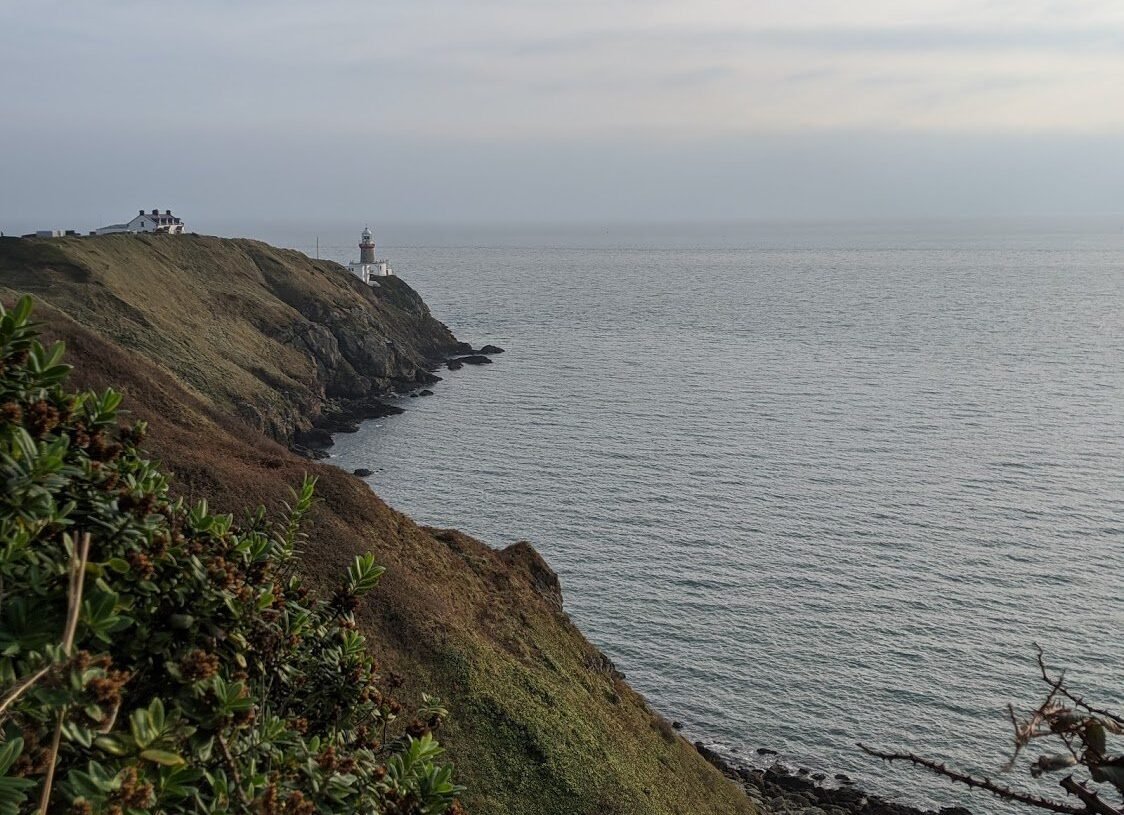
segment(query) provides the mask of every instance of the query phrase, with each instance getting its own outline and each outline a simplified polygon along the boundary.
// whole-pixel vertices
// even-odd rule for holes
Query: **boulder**
[[[504,353],[504,348],[489,344],[484,346],[474,353],[485,355],[491,355]]]
[[[359,477],[364,478],[368,477],[373,475],[373,471],[369,469],[365,468],[358,468],[353,470],[353,474]]]
[[[458,370],[462,368],[463,364],[460,360],[456,359],[451,359],[446,362],[446,364],[449,370]]]
[[[463,364],[477,365],[490,364],[494,361],[490,357],[480,354],[474,354],[460,357],[455,360]]]

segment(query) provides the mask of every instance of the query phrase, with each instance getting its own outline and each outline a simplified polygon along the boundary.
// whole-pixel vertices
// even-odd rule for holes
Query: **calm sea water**
[[[369,484],[385,499],[424,523],[459,527],[497,546],[530,539],[560,574],[570,615],[649,699],[691,735],[745,754],[762,745],[780,750],[787,763],[849,774],[873,790],[919,804],[966,802],[980,813],[1001,808],[989,797],[960,795],[952,784],[903,767],[890,768],[857,752],[855,741],[906,747],[991,775],[1003,762],[1011,738],[1004,705],[1036,705],[1044,687],[1035,680],[1033,640],[1089,695],[1116,705],[1124,670],[1124,218],[1113,220],[676,226],[491,230],[403,229],[381,237],[402,244],[386,250],[400,273],[461,338],[507,348],[492,366],[444,373],[436,398],[406,400],[407,412],[337,439],[333,463],[375,470]],[[324,253],[347,258],[352,236],[324,240]]]

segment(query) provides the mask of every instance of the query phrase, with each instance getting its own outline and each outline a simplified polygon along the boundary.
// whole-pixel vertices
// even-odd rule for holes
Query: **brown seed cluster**
[[[210,561],[207,566],[208,575],[217,583],[227,590],[233,589],[239,582],[241,576],[237,564],[229,562],[222,556],[217,556]]]
[[[127,671],[109,670],[104,677],[97,677],[90,680],[88,687],[94,694],[99,704],[115,706],[120,704],[122,696],[122,690],[131,678],[131,673]]]
[[[45,400],[39,400],[28,407],[26,414],[26,422],[29,432],[36,438],[42,438],[60,424],[60,414],[57,408]]]
[[[219,672],[220,660],[218,656],[200,649],[194,649],[183,658],[180,663],[180,668],[184,678],[193,681],[200,681],[213,677]]]
[[[326,772],[333,772],[337,767],[337,755],[334,746],[329,746],[317,756],[316,760],[319,767]]]
[[[147,807],[152,801],[153,793],[153,787],[150,783],[141,781],[137,769],[133,767],[126,767],[121,773],[119,778],[120,786],[114,797],[124,808],[131,809]]]
[[[18,402],[12,401],[8,401],[0,405],[0,420],[13,424],[21,424],[23,419],[23,412],[21,407]]]
[[[131,552],[127,558],[131,568],[141,579],[150,580],[155,576],[155,567],[148,555],[142,552]]]

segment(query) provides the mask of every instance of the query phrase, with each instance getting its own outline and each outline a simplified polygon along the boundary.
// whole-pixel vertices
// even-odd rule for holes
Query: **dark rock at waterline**
[[[777,751],[767,748],[762,747],[757,749],[756,751],[758,755],[778,755]]]
[[[491,355],[504,353],[504,348],[489,344],[484,346],[474,353],[485,355]]]
[[[803,773],[795,774],[781,764],[775,764],[765,770],[740,763],[735,764],[700,742],[696,742],[695,747],[702,757],[728,777],[743,786],[748,796],[759,804],[759,809],[779,815],[819,815],[819,811],[827,815],[935,815],[916,808],[886,800],[857,788],[845,774],[838,774],[839,787],[829,787],[813,782],[825,780],[828,776],[818,772],[808,776]],[[941,809],[936,815],[973,815],[969,810],[958,807]]]
[[[353,433],[359,431],[359,426],[357,422],[342,415],[333,415],[319,418],[316,423],[316,429],[330,433]]]
[[[473,365],[491,364],[493,361],[490,357],[480,354],[474,354],[460,357],[455,360],[461,363]]]
[[[328,458],[329,454],[323,450],[319,449],[314,449],[295,443],[290,445],[291,451],[303,457],[314,460],[318,460]]]
[[[462,368],[463,364],[460,360],[456,359],[451,359],[446,362],[446,364],[449,370],[458,370]]]
[[[418,396],[430,396],[435,395],[433,391],[428,389],[424,389],[418,392]]]
[[[411,393],[409,395],[410,398],[417,398],[419,394],[415,392]]]
[[[720,755],[707,747],[701,740],[694,743],[695,750],[710,764],[729,777],[736,777],[735,769]]]
[[[333,445],[332,433],[329,429],[318,427],[314,427],[306,430],[296,432],[293,436],[294,445],[307,448],[314,449],[323,450]]]
[[[672,722],[672,728],[676,730],[682,730],[683,726],[684,726],[682,722],[677,720]]]
[[[454,354],[471,354],[475,352],[471,344],[464,342],[457,342],[453,351]]]
[[[363,478],[373,475],[373,471],[369,469],[365,468],[358,468],[352,471],[355,476]]]
[[[782,775],[777,773],[772,782],[783,790],[794,792],[806,792],[811,786],[810,782],[800,776],[790,775]]]
[[[370,396],[365,398],[343,401],[316,418],[312,428],[293,433],[290,444],[290,449],[299,455],[312,459],[320,459],[328,457],[323,451],[333,445],[333,433],[357,432],[360,421],[404,413],[403,408],[385,402],[378,396]]]

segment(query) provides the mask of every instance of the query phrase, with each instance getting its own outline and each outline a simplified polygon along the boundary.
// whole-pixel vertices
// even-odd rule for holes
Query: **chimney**
[[[139,211],[139,215],[143,216],[145,213],[146,212],[142,209],[140,210]]]
[[[165,211],[165,213],[167,216],[171,216],[171,214],[172,214],[170,209],[169,209]]]
[[[159,210],[157,209],[153,209],[151,214],[155,216],[159,214]]]

